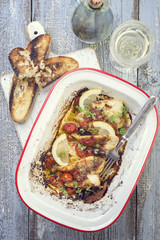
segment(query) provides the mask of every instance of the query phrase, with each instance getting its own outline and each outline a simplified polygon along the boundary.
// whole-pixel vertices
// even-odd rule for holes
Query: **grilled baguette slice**
[[[38,70],[38,66],[35,67],[33,63],[30,58],[30,53],[29,51],[22,48],[16,48],[12,50],[9,56],[9,59],[15,74],[19,79],[22,79],[26,77],[28,78],[33,77]]]
[[[47,59],[44,60],[42,64],[41,62],[41,68],[39,72],[39,73],[36,74],[35,79],[36,82],[40,88],[44,88],[45,87],[64,74],[68,72],[77,68],[78,68],[79,64],[78,63],[75,59],[68,57],[62,56],[58,56],[60,57],[54,57]]]
[[[50,51],[51,40],[51,36],[48,34],[44,34],[37,37],[30,42],[26,48],[30,53],[30,57],[34,64],[34,66],[35,66],[39,65],[42,60],[49,57],[48,56]]]
[[[10,92],[9,104],[10,114],[13,121],[18,122],[24,122],[27,118],[31,109],[31,107],[35,98],[36,95],[37,85],[35,82],[34,78],[25,78],[22,80],[18,78],[14,75]]]
[[[26,48],[26,49],[21,48],[17,48],[13,49],[9,55],[9,60],[14,71],[16,75],[19,79],[22,79],[26,77],[29,78],[34,77],[36,73],[39,69],[39,65],[42,60],[48,57],[49,51],[50,51],[51,37],[49,34],[44,34],[39,36],[30,42]]]

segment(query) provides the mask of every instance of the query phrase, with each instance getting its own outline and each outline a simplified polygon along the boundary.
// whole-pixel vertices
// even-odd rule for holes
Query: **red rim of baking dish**
[[[32,134],[34,128],[46,104],[49,98],[55,87],[59,82],[60,80],[69,74],[74,72],[88,70],[98,72],[117,79],[130,85],[140,91],[144,94],[149,98],[149,95],[144,91],[135,85],[123,79],[106,72],[104,72],[104,71],[92,68],[78,68],[80,69],[73,70],[65,74],[56,81],[48,94],[34,122],[27,139],[23,149],[16,169],[15,180],[17,191],[21,199],[26,206],[33,211],[43,217],[53,222],[61,225],[68,228],[83,232],[96,232],[104,229],[110,226],[119,218],[126,206],[138,182],[145,166],[146,164],[152,148],[157,134],[159,125],[159,121],[158,112],[156,106],[154,106],[155,112],[156,112],[156,116],[157,124],[155,133],[150,147],[143,165],[136,181],[132,189],[128,198],[120,212],[118,216],[108,225],[102,228],[95,230],[85,230],[79,229],[65,225],[55,221],[36,211],[29,206],[28,205],[23,199],[19,190],[18,186],[18,182],[17,178],[19,167],[21,163],[24,153],[29,141]]]

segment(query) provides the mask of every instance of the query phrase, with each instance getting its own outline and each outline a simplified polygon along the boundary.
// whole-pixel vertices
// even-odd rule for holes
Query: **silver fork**
[[[155,104],[156,100],[156,97],[155,96],[151,96],[144,105],[137,116],[136,117],[132,124],[127,131],[123,136],[122,139],[114,150],[109,151],[109,152],[106,156],[106,162],[103,170],[100,174],[101,181],[102,180],[103,180],[105,176],[106,176],[108,172],[118,159],[119,157],[118,151],[125,143],[131,135],[136,129],[142,121],[146,116],[147,114],[152,108]]]

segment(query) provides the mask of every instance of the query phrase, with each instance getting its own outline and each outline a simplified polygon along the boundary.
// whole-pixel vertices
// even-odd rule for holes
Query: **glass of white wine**
[[[112,34],[110,41],[110,59],[113,66],[114,67],[118,70],[123,72],[123,70],[128,70],[139,67],[148,61],[149,58],[153,51],[154,47],[154,39],[153,34],[149,28],[143,23],[137,20],[132,20],[125,22],[117,27]]]

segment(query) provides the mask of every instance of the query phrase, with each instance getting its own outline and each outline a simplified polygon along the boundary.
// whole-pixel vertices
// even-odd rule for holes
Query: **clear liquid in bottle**
[[[72,27],[73,31],[78,38],[82,41],[84,42],[93,44],[94,43],[100,42],[106,39],[110,34],[112,30],[113,24],[113,16],[112,12],[110,8],[104,8],[104,6],[101,7],[97,9],[93,9],[85,0],[83,4],[82,2],[76,9],[73,15],[72,20]]]

